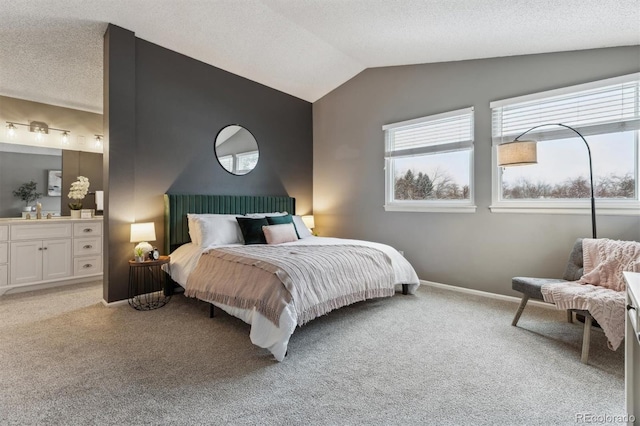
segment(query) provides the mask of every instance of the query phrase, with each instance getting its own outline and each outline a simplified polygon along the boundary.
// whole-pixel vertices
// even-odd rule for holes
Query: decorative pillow
[[[266,218],[269,224],[269,225],[286,224],[293,224],[293,217],[288,214],[284,216],[271,216]],[[294,224],[294,229],[296,232],[296,237],[299,238],[299,236]]]
[[[302,217],[298,215],[294,215],[293,217],[292,215],[294,225],[295,225],[296,230],[297,234],[300,239],[306,238],[312,236],[311,232],[310,231],[306,226],[302,220]]]
[[[187,214],[188,223],[188,227],[190,238],[193,244],[200,246],[201,240],[201,235],[200,226],[197,220],[197,214]]]
[[[298,239],[293,223],[286,223],[282,224],[279,224],[267,226],[262,227],[267,244],[279,244],[289,242],[297,241]]]
[[[285,212],[280,212],[260,213],[248,213],[244,215],[245,217],[252,218],[261,218],[270,217],[283,216],[288,215],[288,212],[284,211]]]
[[[218,214],[188,214],[189,233],[193,243],[203,248],[213,245],[238,244],[243,243],[242,233],[236,220],[236,215]]]
[[[258,218],[236,217],[237,222],[241,230],[245,245],[256,244],[265,244],[266,242],[265,236],[262,229],[263,226],[268,226],[267,218]]]

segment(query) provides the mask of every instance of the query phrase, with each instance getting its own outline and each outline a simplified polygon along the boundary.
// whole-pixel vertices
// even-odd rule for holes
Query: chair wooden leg
[[[592,324],[592,316],[588,313],[585,317],[583,336],[582,350],[581,361],[582,363],[587,364],[588,362],[590,342],[590,335]]]
[[[573,311],[569,309],[568,311],[567,309],[567,320],[569,323],[573,323]]]
[[[524,309],[529,299],[529,296],[525,294],[524,293],[520,303],[520,304],[514,318],[512,322],[512,326],[517,326],[517,324]]]

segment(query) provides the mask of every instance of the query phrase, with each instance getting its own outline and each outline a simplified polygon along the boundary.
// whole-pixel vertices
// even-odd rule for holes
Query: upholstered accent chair
[[[523,293],[521,301],[512,323],[516,327],[518,322],[529,299],[533,299],[543,301],[543,297],[541,289],[544,284],[560,284],[579,280],[583,274],[583,258],[582,239],[578,238],[575,242],[563,275],[562,279],[523,277],[514,277],[512,280],[512,288],[517,291]],[[567,310],[567,318],[569,322],[573,322],[573,313],[583,316],[585,320],[584,325],[581,362],[587,363],[590,343],[590,332],[593,321],[593,319],[589,312],[584,310]]]

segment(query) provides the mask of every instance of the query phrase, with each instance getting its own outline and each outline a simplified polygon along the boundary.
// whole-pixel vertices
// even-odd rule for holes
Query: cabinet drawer
[[[102,256],[89,256],[85,257],[78,257],[74,258],[74,275],[78,276],[96,274],[102,273]]]
[[[88,237],[86,238],[78,238],[74,239],[73,246],[73,256],[87,255],[91,255],[100,254],[102,251],[102,237]]]
[[[0,241],[7,241],[8,239],[9,230],[7,229],[9,228],[8,225],[1,225],[0,228]]]
[[[8,243],[0,243],[0,264],[7,263],[8,263]]]
[[[54,224],[40,224],[18,225],[11,225],[11,241],[19,240],[23,240],[56,238],[71,237],[71,224],[58,223]]]
[[[8,284],[8,266],[6,265],[0,265],[0,287],[5,286]]]
[[[73,223],[73,233],[74,237],[83,237],[97,235],[102,235],[102,222],[89,222],[85,223]]]

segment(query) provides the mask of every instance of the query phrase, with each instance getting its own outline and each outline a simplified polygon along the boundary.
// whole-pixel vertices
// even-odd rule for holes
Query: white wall
[[[493,101],[640,71],[640,46],[408,66],[368,69],[316,102],[313,107],[314,143],[314,214],[319,235],[358,238],[388,243],[403,251],[422,279],[503,294],[517,294],[511,290],[511,277],[519,275],[559,277],[562,273],[574,239],[591,235],[590,215],[522,214],[491,213],[488,208],[491,202],[491,128],[489,102]],[[476,213],[401,213],[384,211],[384,140],[381,128],[386,124],[462,108],[475,106],[475,154],[474,165]],[[640,216],[599,216],[597,221],[599,237],[640,240]]]

